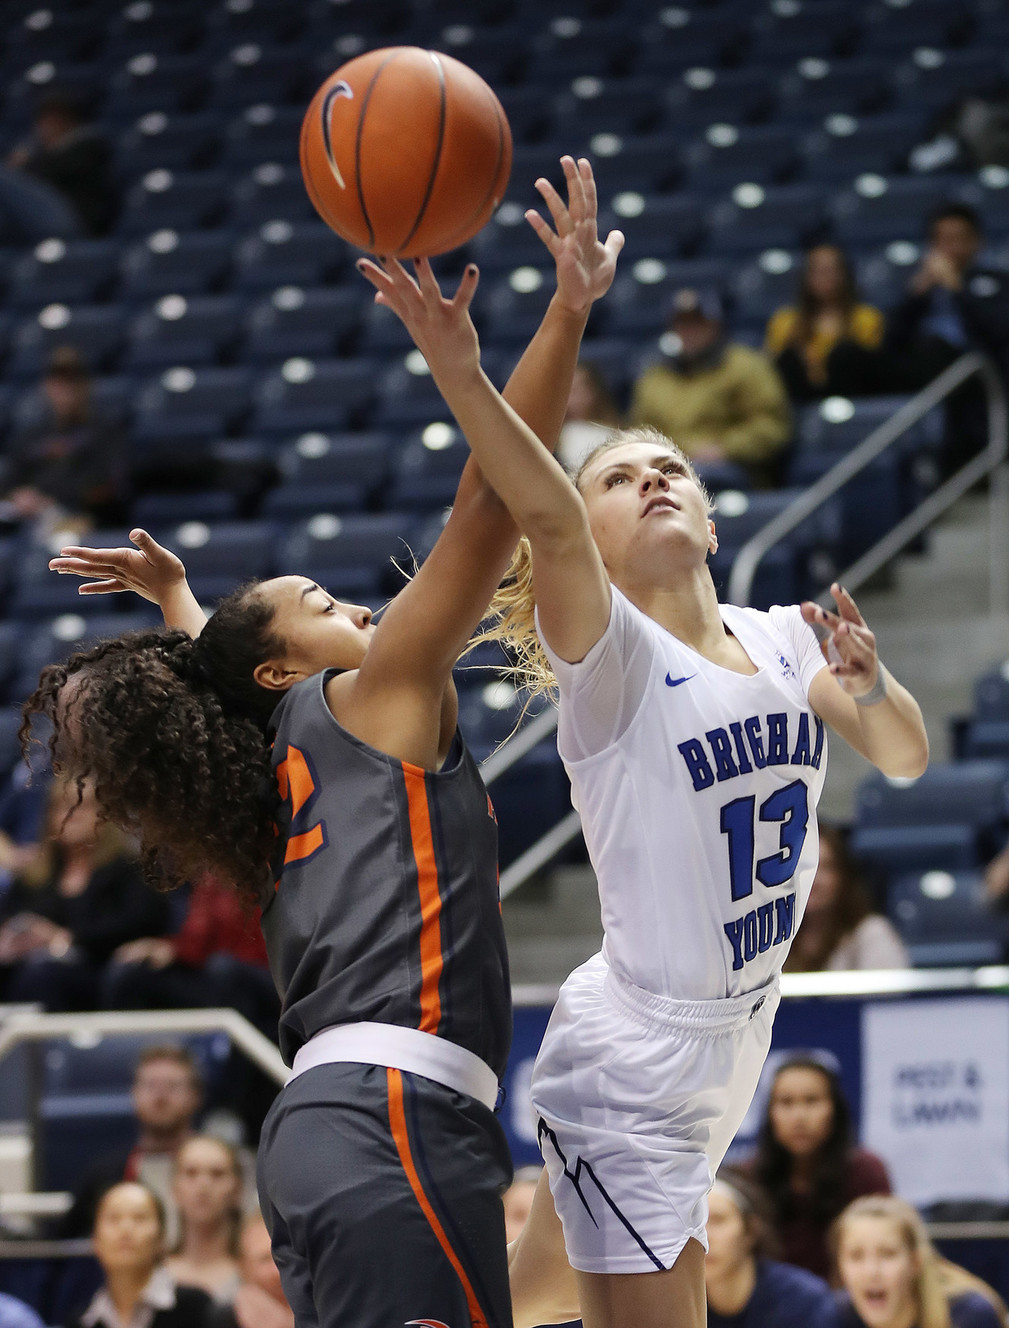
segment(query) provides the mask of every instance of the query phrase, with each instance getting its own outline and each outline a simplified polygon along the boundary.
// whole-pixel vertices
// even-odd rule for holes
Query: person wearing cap
[[[684,288],[674,296],[668,330],[660,345],[671,352],[645,370],[634,385],[630,414],[632,425],[652,425],[680,446],[703,474],[705,467],[734,463],[746,469],[754,485],[765,487],[775,482],[775,462],[790,439],[791,417],[784,385],[769,359],[762,353],[727,339],[723,302],[717,290]]]
[[[718,1171],[708,1202],[709,1208],[706,1229],[708,1247],[705,1259],[705,1280],[708,1328],[833,1328],[838,1319],[838,1305],[827,1282],[810,1272],[772,1259],[777,1250],[766,1197],[752,1178],[727,1165]]]
[[[13,439],[3,478],[3,490],[11,519],[35,523],[40,530],[70,527],[79,530],[121,518],[126,497],[126,463],[122,431],[93,407],[90,375],[79,351],[70,345],[53,349],[42,381],[43,413],[40,421]]]

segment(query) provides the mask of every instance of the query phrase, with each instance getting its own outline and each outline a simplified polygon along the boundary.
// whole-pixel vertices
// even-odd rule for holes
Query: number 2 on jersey
[[[720,830],[727,836],[731,897],[734,902],[752,895],[754,878],[770,888],[784,885],[794,874],[806,835],[808,820],[807,787],[803,781],[797,780],[774,792],[759,808],[758,818],[762,822],[780,822],[779,851],[755,861],[755,797],[751,795],[731,801],[721,807]]]

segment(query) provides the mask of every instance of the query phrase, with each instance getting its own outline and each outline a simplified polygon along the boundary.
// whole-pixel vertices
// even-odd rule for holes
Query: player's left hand
[[[864,696],[872,691],[878,679],[880,666],[874,634],[867,626],[852,597],[837,582],[830,587],[837,606],[836,614],[814,602],[804,602],[801,606],[802,617],[812,627],[820,642],[820,647],[834,677],[843,690],[852,697]]]
[[[608,290],[613,280],[618,256],[625,242],[622,232],[613,229],[602,243],[597,234],[597,193],[591,165],[588,159],[565,156],[560,159],[567,185],[568,201],[567,206],[547,179],[541,178],[536,181],[536,187],[550,212],[554,228],[534,209],[529,209],[524,215],[555,260],[557,274],[557,299],[572,312],[583,313]]]

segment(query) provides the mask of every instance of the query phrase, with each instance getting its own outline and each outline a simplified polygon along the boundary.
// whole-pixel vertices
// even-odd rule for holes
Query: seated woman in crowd
[[[786,971],[803,971],[873,969],[901,969],[909,967],[908,953],[897,931],[885,917],[873,911],[871,900],[848,848],[845,835],[836,827],[821,825],[819,829],[819,861],[804,915],[784,967]]]
[[[827,1236],[831,1223],[854,1198],[867,1194],[889,1194],[891,1188],[885,1165],[878,1156],[852,1144],[849,1109],[836,1074],[812,1057],[796,1056],[784,1061],[773,1077],[766,1116],[759,1135],[756,1154],[747,1170],[768,1193],[783,1259],[826,1278],[830,1265]]]
[[[766,1197],[753,1180],[734,1167],[721,1167],[709,1196],[709,1214],[707,1224],[708,1249],[704,1262],[709,1328],[834,1328],[837,1317],[836,1299],[825,1281],[808,1271],[781,1263],[770,1257],[777,1250]]]
[[[988,1284],[939,1256],[930,1241],[920,1215],[910,1204],[893,1197],[870,1196],[858,1199],[842,1212],[831,1235],[837,1279],[844,1291],[839,1328],[1006,1328],[1006,1307]]]
[[[195,1288],[177,1286],[162,1260],[165,1231],[164,1210],[151,1189],[137,1182],[126,1181],[109,1188],[98,1203],[93,1233],[93,1250],[104,1274],[104,1283],[71,1328],[121,1328],[142,1323],[147,1328],[205,1328],[211,1301],[205,1292]]]
[[[284,1295],[278,1271],[273,1259],[269,1233],[259,1211],[247,1216],[242,1223],[239,1241],[240,1283],[231,1305],[214,1307],[207,1328],[296,1328],[294,1315]]]
[[[242,1167],[236,1151],[221,1139],[207,1135],[194,1135],[183,1144],[176,1154],[172,1190],[179,1218],[180,1236],[175,1250],[165,1263],[178,1285],[199,1287],[218,1301],[227,1302],[233,1299],[239,1283],[238,1243],[243,1185]]]
[[[879,352],[884,332],[884,317],[878,309],[859,301],[852,269],[844,252],[834,244],[818,244],[807,252],[800,279],[796,304],[779,309],[768,323],[764,350],[774,359],[792,401],[807,401],[834,395],[855,396],[885,390]]]
[[[117,947],[135,938],[165,932],[170,911],[167,897],[147,887],[135,855],[124,835],[109,823],[99,824],[97,802],[92,788],[85,786],[79,801],[76,782],[56,780],[50,791],[42,842],[32,860],[19,871],[0,901],[0,1001],[37,1002],[50,1011],[98,1009],[102,966]]]

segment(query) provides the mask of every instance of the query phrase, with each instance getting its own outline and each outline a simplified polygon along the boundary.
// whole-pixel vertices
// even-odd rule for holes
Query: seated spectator
[[[949,202],[933,213],[928,225],[928,247],[923,260],[911,278],[905,299],[888,314],[886,344],[896,381],[905,390],[918,391],[969,349],[989,353],[1004,371],[1009,357],[1009,273],[976,264],[984,240],[979,215],[968,205]],[[953,472],[987,444],[987,419],[983,393],[975,381],[964,385],[949,399],[941,464],[944,475]]]
[[[44,539],[55,529],[84,530],[94,524],[113,523],[123,517],[127,496],[127,469],[122,429],[96,411],[91,400],[91,380],[79,351],[70,345],[53,350],[42,383],[46,409],[42,421],[11,440],[3,474],[4,500],[11,519],[32,523]]]
[[[784,967],[786,971],[835,971],[859,969],[903,969],[910,966],[907,950],[897,931],[885,917],[873,911],[871,900],[848,849],[845,835],[839,828],[821,825],[819,829],[819,861],[804,914]]]
[[[39,1003],[51,1011],[97,1009],[102,966],[119,944],[168,927],[167,899],[146,886],[133,847],[112,823],[99,823],[97,802],[92,787],[85,785],[79,798],[76,781],[56,781],[50,790],[43,841],[29,863],[22,867],[0,900],[0,1000]]]
[[[722,1167],[710,1192],[707,1227],[708,1249],[704,1262],[709,1328],[833,1328],[837,1315],[835,1298],[826,1282],[805,1270],[789,1266],[770,1257],[777,1250],[766,1197],[749,1177],[732,1167]]]
[[[32,1308],[19,1299],[4,1293],[0,1293],[0,1328],[46,1328],[42,1320]]]
[[[837,245],[823,244],[811,248],[805,256],[795,305],[779,309],[769,321],[764,350],[773,357],[792,401],[802,402],[834,395],[853,397],[884,390],[882,366],[878,352],[884,333],[884,318],[878,309],[859,300],[852,269],[844,252]]]
[[[674,296],[671,319],[664,342],[676,348],[661,361],[648,367],[634,384],[630,412],[631,425],[651,425],[673,440],[699,467],[732,462],[746,467],[754,484],[769,484],[776,476],[776,462],[789,440],[791,428],[789,406],[783,383],[771,362],[760,352],[728,340],[722,301],[716,290],[683,290]]]
[[[160,1328],[206,1328],[211,1301],[207,1294],[195,1287],[178,1287],[162,1261],[165,1232],[165,1214],[155,1193],[140,1182],[128,1181],[113,1186],[99,1199],[93,1230],[93,1249],[104,1275],[104,1283],[94,1296],[85,1312],[75,1321],[73,1328]]]
[[[7,224],[8,238],[30,243],[52,236],[70,238],[80,235],[101,235],[109,232],[117,211],[117,195],[110,144],[85,117],[79,105],[68,96],[53,91],[35,106],[32,136],[9,154],[5,170],[0,171],[0,213]]]
[[[294,1328],[295,1318],[282,1289],[279,1272],[273,1259],[270,1235],[258,1210],[243,1221],[239,1239],[239,1257],[241,1280],[232,1305],[217,1308],[211,1312],[209,1328]]]
[[[841,1328],[1005,1328],[1007,1307],[987,1284],[936,1254],[920,1216],[910,1204],[893,1197],[867,1197],[856,1200],[839,1216],[831,1236],[837,1278],[844,1292],[840,1318]]]
[[[774,1074],[765,1120],[760,1130],[756,1154],[748,1170],[768,1193],[783,1260],[825,1277],[830,1267],[827,1239],[829,1226],[850,1201],[864,1194],[890,1194],[890,1179],[880,1157],[851,1143],[850,1111],[836,1074],[814,1058],[799,1055],[786,1060]]]
[[[557,448],[557,457],[570,473],[576,473],[587,454],[621,424],[616,402],[602,373],[593,363],[582,361],[576,365]]]
[[[176,1152],[172,1190],[179,1221],[179,1239],[165,1264],[178,1285],[199,1287],[215,1300],[227,1303],[233,1299],[239,1284],[238,1235],[242,1212],[243,1173],[239,1157],[235,1149],[223,1141],[208,1135],[193,1135]]]
[[[136,1140],[98,1160],[77,1187],[74,1204],[63,1223],[60,1234],[68,1238],[86,1235],[91,1229],[98,1197],[110,1186],[122,1180],[141,1180],[154,1192],[168,1215],[169,1240],[178,1228],[171,1193],[175,1159],[178,1149],[193,1134],[194,1124],[203,1102],[203,1081],[192,1054],[183,1046],[167,1044],[147,1046],[138,1057],[131,1093],[136,1125]]]

